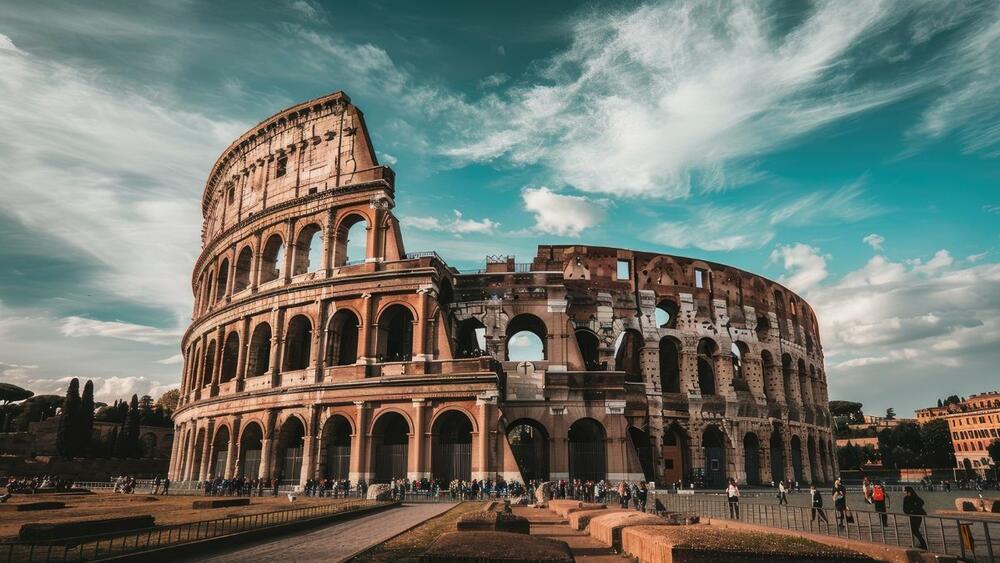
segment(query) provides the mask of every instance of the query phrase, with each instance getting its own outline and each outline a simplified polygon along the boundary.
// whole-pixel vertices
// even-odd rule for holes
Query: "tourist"
[[[730,477],[728,486],[726,490],[727,498],[729,509],[730,518],[736,519],[740,519],[739,502],[740,492],[735,479],[731,478]]]
[[[839,478],[835,480],[832,494],[834,501],[838,529],[843,529],[847,511],[846,494],[846,489]]]
[[[163,480],[163,482],[162,495],[166,496],[169,492],[170,482],[169,476]]]
[[[927,544],[924,537],[921,532],[921,527],[923,523],[923,516],[927,514],[924,505],[924,501],[911,486],[904,486],[903,513],[910,515],[910,524],[911,534],[921,549],[927,550]]]
[[[889,505],[889,500],[881,481],[876,481],[871,492],[871,502],[874,506],[876,512],[880,513],[881,526],[886,527],[888,522],[888,518],[886,513]]]
[[[781,480],[778,484],[778,491],[777,496],[779,505],[788,505],[787,496],[787,490],[785,486],[785,481]]]
[[[816,521],[817,517],[823,522],[829,524],[828,518],[823,507],[823,499],[822,495],[816,487],[814,483],[810,487],[810,494],[812,503],[811,516],[811,522]]]
[[[648,491],[645,482],[640,482],[637,492],[638,508],[640,512],[645,512],[645,509],[648,497]]]
[[[863,496],[865,500],[868,504],[872,504],[873,502],[872,498],[873,494],[873,487],[868,477],[866,475],[863,480],[862,487]]]
[[[161,480],[159,475],[157,474],[154,480],[152,494],[155,495],[159,494],[159,492],[161,484]]]

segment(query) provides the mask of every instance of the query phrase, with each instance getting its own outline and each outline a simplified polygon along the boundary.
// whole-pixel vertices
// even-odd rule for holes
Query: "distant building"
[[[987,449],[992,442],[1000,438],[1000,392],[992,391],[971,396],[958,403],[952,403],[939,407],[933,407],[916,410],[917,421],[921,424],[937,419],[945,419],[948,423],[958,468],[970,470],[986,469],[992,464]]]

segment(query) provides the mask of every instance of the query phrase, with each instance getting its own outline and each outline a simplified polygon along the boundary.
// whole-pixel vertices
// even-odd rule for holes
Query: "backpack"
[[[872,496],[872,500],[878,502],[885,501],[885,492],[882,486],[876,485],[873,490]]]

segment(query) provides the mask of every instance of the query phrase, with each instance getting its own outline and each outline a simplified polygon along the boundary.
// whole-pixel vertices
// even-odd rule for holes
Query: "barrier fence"
[[[96,560],[218,537],[226,535],[342,513],[377,505],[392,504],[384,501],[357,499],[334,504],[306,507],[241,516],[227,517],[180,524],[162,526],[118,534],[109,534],[48,541],[0,543],[0,561],[13,562],[46,563],[60,561],[70,562]]]
[[[726,499],[705,495],[652,494],[646,510],[651,510],[655,503],[652,498],[659,499],[670,512],[690,512],[706,517],[735,520],[759,525],[903,547],[920,547],[911,530],[911,519],[919,519],[919,530],[925,539],[929,550],[959,557],[966,561],[996,563],[1000,561],[1000,522],[969,518],[891,513],[879,513],[868,510],[849,510],[854,522],[845,521],[843,527],[838,526],[833,508],[815,509],[810,508],[739,501],[738,519],[732,512]],[[820,512],[826,517],[826,521],[820,516]]]

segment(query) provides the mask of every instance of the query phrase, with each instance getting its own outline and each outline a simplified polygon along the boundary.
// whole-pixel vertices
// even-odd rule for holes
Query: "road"
[[[299,534],[281,536],[268,540],[253,541],[235,548],[229,548],[200,557],[186,559],[190,561],[220,563],[234,563],[252,561],[293,561],[297,563],[313,561],[339,562],[388,539],[428,519],[443,513],[455,505],[451,503],[423,503],[404,506],[353,519],[311,529]]]

